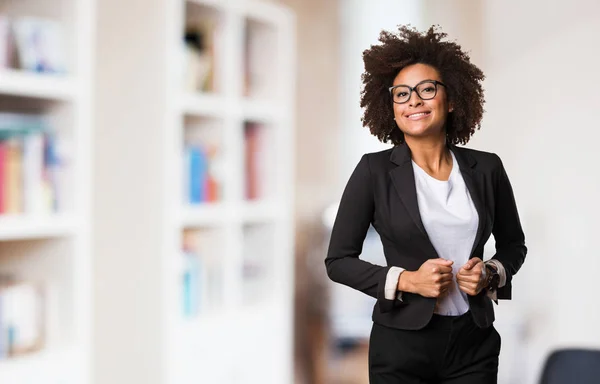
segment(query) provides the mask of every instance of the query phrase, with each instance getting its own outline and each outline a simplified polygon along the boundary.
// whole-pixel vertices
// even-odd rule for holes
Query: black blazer
[[[410,149],[405,143],[387,150],[364,155],[353,172],[343,193],[331,235],[328,252],[325,261],[328,275],[332,280],[363,292],[377,299],[372,316],[373,322],[390,327],[402,329],[420,329],[428,323],[433,313],[436,299],[404,292],[402,301],[384,299],[385,278],[390,266],[399,266],[411,271],[417,270],[426,260],[439,257],[428,237],[419,213]],[[479,225],[470,257],[483,258],[484,245],[492,233],[496,242],[496,253],[493,257],[501,262],[506,270],[507,280],[506,285],[498,290],[498,299],[511,299],[511,281],[524,261],[527,251],[512,188],[501,161],[498,155],[451,145],[451,149],[455,155],[461,172],[479,216]],[[372,264],[359,258],[367,231],[371,223],[380,236],[388,266],[384,267]],[[486,328],[494,322],[494,311],[491,301],[483,291],[476,296],[468,296],[470,309],[475,322],[479,327]]]

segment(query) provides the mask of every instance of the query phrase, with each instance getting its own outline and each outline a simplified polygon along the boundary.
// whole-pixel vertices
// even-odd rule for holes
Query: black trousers
[[[370,384],[497,384],[498,360],[501,343],[500,336],[493,326],[482,330],[473,322],[470,312],[460,316],[443,316],[435,315],[427,326],[419,330],[401,330],[373,324],[370,337],[369,354],[369,372]]]

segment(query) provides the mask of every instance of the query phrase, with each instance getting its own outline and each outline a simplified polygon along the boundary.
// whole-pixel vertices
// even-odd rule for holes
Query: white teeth
[[[427,114],[425,113],[417,113],[415,114],[409,115],[409,117],[419,117]]]

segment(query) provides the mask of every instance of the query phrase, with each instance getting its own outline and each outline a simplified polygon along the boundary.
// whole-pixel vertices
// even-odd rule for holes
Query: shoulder
[[[376,167],[386,164],[390,161],[390,157],[394,148],[395,147],[375,152],[365,153],[362,158],[360,162],[365,162],[372,167]]]
[[[464,157],[469,158],[476,163],[476,167],[481,171],[496,171],[502,167],[502,162],[500,158],[496,153],[479,150],[465,147],[454,146],[453,149],[456,153],[460,154]]]
[[[380,151],[374,152],[364,153],[356,167],[357,171],[360,170],[363,172],[367,172],[371,177],[377,177],[382,174],[386,173],[386,171],[389,167],[390,161],[390,157],[393,150],[393,146],[392,148]]]

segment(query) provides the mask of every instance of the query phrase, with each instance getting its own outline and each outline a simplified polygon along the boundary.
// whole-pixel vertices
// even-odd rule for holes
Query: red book
[[[258,198],[258,181],[259,183],[258,174],[258,153],[260,149],[258,140],[259,138],[258,132],[260,128],[256,123],[247,123],[245,133],[245,143],[246,151],[245,155],[246,167],[246,198],[252,200]]]

